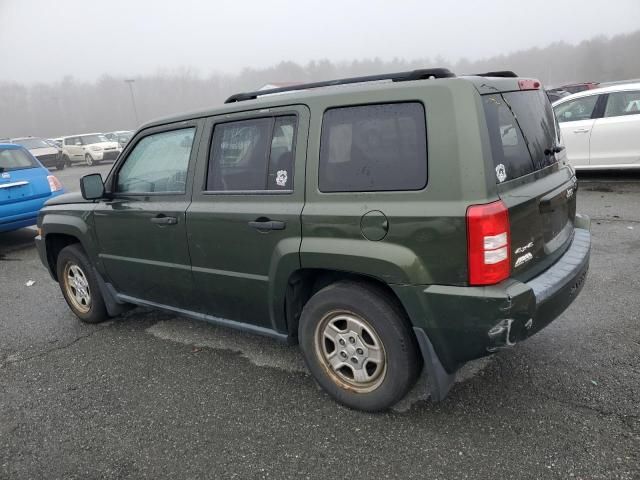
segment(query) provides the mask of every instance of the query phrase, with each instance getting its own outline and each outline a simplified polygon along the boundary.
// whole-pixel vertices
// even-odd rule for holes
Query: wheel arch
[[[58,256],[61,250],[69,245],[76,244],[80,244],[89,258],[95,258],[95,248],[91,248],[91,238],[88,242],[86,238],[90,235],[88,226],[82,216],[56,214],[52,212],[45,215],[41,226],[45,249],[45,256],[48,268],[52,277],[57,281],[56,265]]]
[[[364,274],[346,271],[316,268],[303,268],[292,272],[288,279],[284,302],[285,315],[288,334],[293,343],[297,342],[298,327],[301,313],[304,306],[313,295],[324,287],[339,281],[348,280],[377,288],[386,293],[405,318],[411,328],[412,324],[409,316],[400,299],[389,285],[380,278]]]

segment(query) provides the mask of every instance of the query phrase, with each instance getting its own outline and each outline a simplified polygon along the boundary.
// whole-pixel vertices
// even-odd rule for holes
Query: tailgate
[[[511,242],[511,258],[512,276],[521,280],[526,281],[537,275],[553,264],[564,252],[569,245],[573,237],[576,208],[576,200],[577,180],[570,169],[564,168],[536,180],[516,187],[502,190],[499,195],[509,211]]]
[[[556,156],[559,151],[559,135],[555,117],[545,93],[541,90],[532,89],[489,94],[483,96],[484,109],[488,127],[498,193],[509,211],[512,276],[523,281],[529,280],[550,266],[566,250],[573,236],[576,207],[576,197],[577,181],[573,172],[569,167],[559,165]]]

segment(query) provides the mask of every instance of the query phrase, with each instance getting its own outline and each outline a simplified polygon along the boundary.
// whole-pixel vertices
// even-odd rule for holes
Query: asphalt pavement
[[[0,478],[86,479],[91,478],[289,478],[568,479],[640,479],[640,231],[640,180],[629,176],[581,176],[577,208],[592,217],[593,247],[590,272],[580,297],[562,316],[530,340],[466,367],[444,403],[435,404],[426,399],[421,383],[404,402],[385,414],[365,414],[340,407],[318,388],[305,369],[297,348],[284,346],[271,340],[140,308],[98,326],[83,325],[70,313],[59,290],[40,263],[33,245],[33,229],[0,235]],[[79,176],[98,170],[105,175],[111,165],[95,167],[74,167],[55,173],[69,190],[77,190]]]

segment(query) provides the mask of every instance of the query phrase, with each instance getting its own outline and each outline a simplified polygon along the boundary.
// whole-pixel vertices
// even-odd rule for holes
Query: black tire
[[[92,166],[94,165],[94,161],[90,154],[86,154],[85,157],[85,162],[87,166]]]
[[[319,385],[339,403],[351,408],[367,411],[378,411],[387,409],[403,398],[414,384],[422,367],[422,361],[416,340],[405,313],[396,301],[383,288],[365,283],[344,280],[330,285],[315,293],[303,308],[299,326],[299,341],[306,364]],[[333,357],[332,353],[327,354],[327,343],[334,345],[336,354],[355,355],[349,359],[360,362],[359,369],[371,366],[368,359],[348,352],[349,345],[336,343],[347,338],[353,344],[352,351],[355,346],[381,343],[382,349],[370,347],[366,352],[382,351],[384,367],[375,382],[354,387],[347,377],[350,369],[355,379],[356,369],[345,360],[344,366],[336,370],[329,365],[328,355]],[[327,340],[324,331],[334,334],[337,330],[322,326],[333,322],[334,327],[341,321],[342,316],[365,324],[362,339],[357,336],[355,342],[348,332],[354,331],[345,326],[345,334],[338,333],[339,339]],[[367,326],[374,337],[367,334]],[[368,336],[373,341],[361,340]],[[374,363],[376,369],[380,366]]]
[[[58,281],[63,295],[73,313],[82,321],[86,323],[98,323],[106,320],[109,318],[99,286],[95,276],[93,268],[80,244],[72,244],[62,249],[58,255],[56,269]],[[71,287],[70,273],[74,266],[81,272],[82,276],[74,273],[74,277],[78,280],[82,278],[87,284],[86,292],[88,292],[90,301],[84,305],[73,292],[79,289]],[[84,286],[79,288],[83,290]]]
[[[56,169],[59,170],[64,170],[64,169],[66,165],[65,161],[61,161],[60,163],[56,164]]]
[[[68,156],[66,155],[63,156],[63,161],[66,166],[69,167],[72,165],[72,164]]]

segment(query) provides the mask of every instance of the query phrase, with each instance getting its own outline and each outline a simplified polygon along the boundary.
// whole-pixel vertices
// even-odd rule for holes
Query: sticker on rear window
[[[504,164],[498,164],[495,168],[498,181],[501,183],[505,181],[507,177],[506,170]]]
[[[285,170],[278,170],[277,173],[276,180],[276,184],[281,187],[283,187],[286,185],[288,178],[287,171]]]

